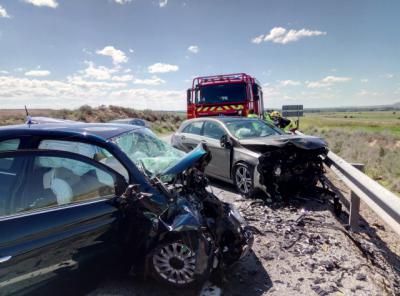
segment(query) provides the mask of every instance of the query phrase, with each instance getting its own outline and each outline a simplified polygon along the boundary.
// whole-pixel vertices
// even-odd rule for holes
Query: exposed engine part
[[[176,286],[184,286],[204,278],[209,272],[221,270],[234,263],[247,254],[253,244],[253,233],[239,213],[232,205],[221,201],[211,192],[207,190],[208,186],[208,181],[203,172],[210,158],[208,152],[193,165],[176,174],[166,184],[158,177],[151,178],[150,183],[156,190],[153,194],[141,193],[137,185],[131,185],[122,197],[117,200],[127,220],[122,229],[128,245],[135,237],[142,236],[149,238],[142,245],[138,246],[147,256],[143,260],[144,272]],[[157,191],[163,198],[159,198]],[[133,221],[140,221],[134,225]],[[128,249],[128,253],[133,251]]]
[[[265,152],[259,157],[259,164],[257,168],[260,174],[260,183],[266,186],[268,193],[273,197],[287,197],[291,194],[308,190],[316,185],[319,181],[324,179],[322,177],[325,172],[323,165],[323,157],[328,152],[325,147],[317,149],[303,149],[290,144],[284,147]]]

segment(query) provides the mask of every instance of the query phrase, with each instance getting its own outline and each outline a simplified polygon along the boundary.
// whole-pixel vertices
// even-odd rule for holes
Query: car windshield
[[[153,176],[158,174],[167,168],[177,163],[185,154],[185,153],[174,148],[160,139],[150,130],[146,128],[142,128],[129,133],[126,133],[111,140],[119,146],[122,151],[126,153],[131,160],[139,167],[142,167]]]
[[[200,97],[197,97],[196,102],[198,104],[203,104],[226,103],[230,103],[241,102],[245,101],[246,97],[246,85],[243,83],[235,83],[233,84],[224,84],[205,86],[201,87],[200,92]]]
[[[255,119],[244,119],[242,120],[237,120],[225,123],[228,129],[235,137],[239,139],[243,139],[259,137],[265,137],[275,135],[280,135],[285,133],[279,129],[268,124],[261,120]]]

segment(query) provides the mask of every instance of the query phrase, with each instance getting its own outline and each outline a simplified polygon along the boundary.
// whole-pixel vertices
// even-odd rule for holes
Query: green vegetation
[[[325,130],[336,129],[343,129],[350,132],[352,131],[381,132],[390,133],[394,135],[400,136],[400,111],[377,111],[375,112],[331,112],[309,113],[305,113],[305,117],[301,118],[300,123],[301,129],[308,130],[315,127],[324,128]]]
[[[388,112],[323,112],[316,114],[305,114],[305,117],[300,119],[301,130],[308,134],[317,135],[326,139],[331,150],[350,162],[359,162],[365,164],[365,171],[367,175],[376,180],[393,192],[400,194],[400,111],[392,111]]]

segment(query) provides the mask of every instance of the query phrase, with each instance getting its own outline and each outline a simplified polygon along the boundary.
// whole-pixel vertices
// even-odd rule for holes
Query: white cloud
[[[134,53],[134,50],[130,48],[129,47],[129,52],[132,53]]]
[[[252,39],[252,42],[256,44],[261,44],[259,43],[263,42],[265,36],[264,35],[260,35],[255,37]]]
[[[288,80],[281,80],[280,82],[279,80],[279,85],[284,87],[287,86],[297,86],[301,85],[301,82],[300,81]]]
[[[9,72],[5,70],[0,70],[0,74],[5,74],[5,75],[9,74]]]
[[[298,30],[291,29],[289,30],[282,27],[274,27],[269,33],[264,35],[260,35],[252,39],[253,43],[259,44],[263,41],[266,42],[271,42],[275,43],[284,44],[297,41],[303,38],[308,37],[325,35],[328,33],[322,31],[305,29],[305,28]]]
[[[188,51],[192,53],[197,54],[199,51],[199,47],[196,45],[192,45],[188,47]]]
[[[97,54],[105,56],[108,56],[112,58],[114,64],[126,63],[128,60],[128,59],[123,51],[117,49],[112,46],[107,46],[100,50],[97,50],[96,52]]]
[[[133,75],[132,75],[126,74],[128,75],[117,75],[112,77],[111,80],[114,81],[125,82],[134,80],[133,79]]]
[[[58,4],[56,0],[25,0],[25,2],[31,4],[35,6],[42,7],[46,7],[55,8],[59,5]]]
[[[82,52],[88,55],[93,55],[93,53],[89,50],[85,48],[84,49],[83,47]]]
[[[359,80],[363,83],[367,83],[369,80],[365,78]]]
[[[116,3],[121,4],[125,4],[130,2],[133,0],[114,0],[115,2]]]
[[[383,95],[382,93],[370,91],[364,89],[360,90],[356,95],[358,96],[365,97],[378,97]]]
[[[386,76],[385,77],[388,79],[392,79],[394,76],[394,74],[388,73],[384,75]]]
[[[31,70],[26,72],[25,71],[25,76],[38,77],[43,77],[48,76],[52,73],[50,71],[44,70]]]
[[[10,18],[10,16],[7,12],[5,8],[3,8],[0,4],[0,18]]]
[[[148,67],[148,72],[151,73],[160,73],[175,72],[179,70],[179,67],[176,65],[161,63],[156,63]]]
[[[134,84],[149,85],[153,86],[163,84],[167,83],[166,82],[166,81],[156,76],[152,76],[151,79],[136,79],[134,80]]]
[[[111,79],[113,73],[117,72],[117,69],[108,68],[103,66],[96,66],[93,62],[89,61],[84,61],[87,66],[87,68],[78,72],[84,75],[84,77],[99,80],[106,80]]]
[[[159,5],[161,8],[166,6],[168,2],[168,0],[159,0]]]
[[[15,77],[11,76],[0,76],[0,98],[3,108],[22,108],[25,104],[30,108],[75,108],[84,104],[88,104],[93,106],[106,105],[110,104],[131,107],[139,109],[170,110],[184,110],[186,106],[186,102],[184,94],[184,90],[154,90],[143,88],[129,88],[126,83],[119,82],[87,81],[81,76],[75,75],[61,81],[55,80],[47,80]]]
[[[111,92],[110,96],[114,102],[118,102],[119,105],[128,106],[138,109],[168,110],[185,110],[186,106],[186,101],[183,90],[175,91],[177,90],[168,90],[164,91],[158,90],[154,90],[144,88],[132,89]]]
[[[306,83],[308,88],[318,88],[329,87],[337,83],[341,83],[350,81],[353,78],[347,77],[328,76],[318,81],[307,81]]]

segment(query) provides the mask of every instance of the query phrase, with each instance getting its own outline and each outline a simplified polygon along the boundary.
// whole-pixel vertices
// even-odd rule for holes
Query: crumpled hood
[[[167,168],[160,174],[161,176],[168,175],[177,174],[182,172],[189,168],[198,165],[200,161],[201,162],[205,160],[208,163],[210,159],[210,153],[207,147],[204,143],[199,143],[197,147],[190,152],[185,155],[182,159],[173,165]]]
[[[286,146],[290,144],[302,149],[311,150],[323,148],[327,148],[327,143],[321,138],[312,136],[302,135],[286,135],[277,135],[266,137],[262,137],[250,139],[243,139],[238,142],[244,146],[268,146],[281,148]]]

